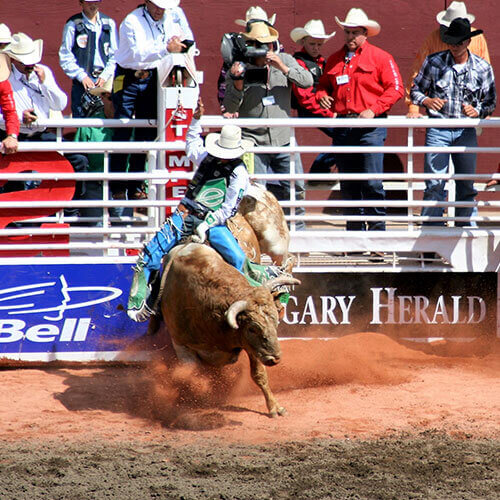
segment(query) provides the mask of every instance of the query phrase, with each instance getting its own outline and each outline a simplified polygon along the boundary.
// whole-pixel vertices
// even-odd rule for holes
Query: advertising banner
[[[486,335],[495,337],[497,321],[497,273],[389,273],[294,273],[303,283],[294,289],[278,332],[281,338],[315,337],[333,338],[356,332],[376,331],[407,340],[421,340],[437,338],[465,341]],[[0,266],[3,278],[0,288],[0,358],[25,361],[41,361],[140,360],[148,356],[143,346],[148,323],[135,323],[128,318],[125,311],[132,273],[130,264],[39,264]]]
[[[496,335],[497,321],[497,273],[437,273],[433,272],[401,273],[358,273],[293,273],[302,283],[293,290],[280,331],[281,336],[300,337],[309,336],[336,337],[355,332],[376,331],[400,338],[417,340],[423,338],[444,338],[463,340],[485,335]]]

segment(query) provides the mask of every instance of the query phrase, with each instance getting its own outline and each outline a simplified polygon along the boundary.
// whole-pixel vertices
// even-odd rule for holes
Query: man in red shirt
[[[392,56],[367,41],[368,37],[377,35],[380,31],[380,26],[376,21],[370,20],[362,9],[353,8],[348,13],[344,22],[335,17],[337,24],[344,29],[345,46],[328,58],[324,73],[319,82],[316,97],[322,108],[332,110],[336,118],[367,118],[386,117],[387,112],[404,94],[404,88],[399,70]],[[383,146],[387,133],[386,128],[334,128],[333,141],[336,146]],[[360,173],[379,174],[383,172],[383,153],[357,153],[355,154],[336,154],[337,166],[340,173]],[[368,180],[364,181],[341,181],[341,192],[343,199],[357,201],[361,204],[363,200],[385,200],[385,191],[381,180]],[[385,230],[385,221],[376,219],[386,215],[385,207],[366,207],[359,206],[345,208],[344,215],[363,215],[375,217],[367,222],[360,219],[347,222],[346,229],[351,230]]]
[[[4,121],[5,132],[0,129],[0,134],[5,136],[0,144],[0,152],[3,154],[11,154],[16,152],[18,148],[18,136],[20,129],[20,122],[16,110],[11,85],[8,80],[10,72],[8,59],[5,54],[0,54],[0,109],[1,113],[0,117],[3,117]]]

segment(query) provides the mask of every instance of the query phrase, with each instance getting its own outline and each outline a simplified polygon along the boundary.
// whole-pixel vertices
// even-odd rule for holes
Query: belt
[[[119,69],[119,73],[117,74],[123,74],[127,76],[131,76],[137,79],[142,80],[149,78],[149,77],[154,75],[157,70],[156,68],[150,69],[140,69],[124,68],[118,65]]]

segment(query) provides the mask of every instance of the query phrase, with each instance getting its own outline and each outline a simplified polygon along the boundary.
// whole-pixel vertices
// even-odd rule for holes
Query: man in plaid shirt
[[[438,52],[427,57],[413,83],[411,90],[412,103],[425,107],[430,118],[484,118],[492,114],[496,105],[496,93],[493,70],[489,63],[468,50],[471,38],[481,34],[482,30],[472,31],[467,18],[457,18],[446,28],[441,30],[442,41],[447,44],[448,50]],[[462,146],[473,147],[477,146],[476,128],[427,128],[425,146]],[[445,173],[448,169],[449,153],[426,153],[423,172],[439,174]],[[453,153],[452,157],[456,174],[473,174],[476,170],[476,153]],[[427,180],[423,200],[442,201],[446,200],[445,180],[433,179]],[[458,180],[456,184],[456,201],[474,201],[477,194],[472,180]],[[422,216],[442,217],[443,207],[423,207]],[[474,208],[456,208],[456,217],[471,217]],[[473,222],[457,221],[456,226],[477,225]],[[426,221],[427,225],[444,225],[444,222]]]

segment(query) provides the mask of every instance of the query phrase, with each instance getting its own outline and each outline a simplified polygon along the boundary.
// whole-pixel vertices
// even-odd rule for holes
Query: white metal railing
[[[484,182],[492,178],[500,178],[500,174],[457,175],[452,172],[444,175],[416,173],[414,166],[414,155],[430,152],[463,153],[500,153],[500,147],[426,147],[413,145],[414,128],[437,127],[471,127],[500,128],[500,118],[484,120],[474,119],[455,120],[409,119],[401,117],[390,117],[386,119],[312,119],[266,120],[265,127],[317,128],[322,127],[373,127],[404,128],[408,129],[407,146],[362,147],[363,152],[381,152],[407,155],[406,173],[362,174],[309,174],[295,173],[295,161],[291,165],[291,175],[284,176],[276,174],[252,175],[257,180],[278,180],[286,178],[291,182],[291,199],[282,201],[282,206],[291,209],[287,218],[291,223],[293,241],[305,239],[301,231],[294,231],[295,221],[302,220],[309,224],[307,235],[327,231],[333,237],[343,233],[343,241],[355,240],[360,237],[344,230],[339,224],[349,220],[383,220],[392,224],[386,231],[396,236],[403,231],[422,233],[422,228],[416,224],[428,221],[466,222],[470,220],[480,224],[488,224],[489,231],[500,230],[500,200],[480,200],[473,202],[457,202],[451,197],[447,202],[420,201],[425,179],[443,179],[452,187],[455,180],[474,179],[479,192],[484,190]],[[102,142],[96,143],[61,142],[63,128],[79,126],[134,127],[156,127],[156,122],[152,120],[65,119],[40,121],[37,125],[55,127],[58,132],[58,142],[20,142],[19,151],[44,151],[104,153],[104,173],[7,173],[0,171],[0,180],[19,181],[52,179],[98,181],[103,182],[103,200],[40,201],[35,204],[39,207],[74,208],[88,207],[105,208],[102,227],[83,227],[71,224],[75,222],[95,224],[95,219],[86,220],[65,217],[60,210],[55,216],[39,219],[35,222],[70,222],[70,227],[59,228],[21,227],[0,229],[0,237],[31,235],[71,235],[70,243],[45,243],[43,249],[102,250],[102,255],[110,255],[109,249],[140,248],[148,234],[154,232],[164,219],[164,207],[174,207],[178,201],[158,199],[156,186],[163,186],[171,179],[189,179],[192,173],[172,172],[155,168],[156,156],[164,151],[184,151],[185,145],[183,141],[168,142],[154,141],[139,143]],[[295,186],[298,181],[322,180],[330,182],[335,191],[337,182],[347,177],[351,180],[382,179],[387,190],[406,190],[407,200],[364,201],[362,206],[404,209],[406,213],[389,214],[383,217],[334,215],[318,213],[319,209],[338,209],[361,206],[359,202],[333,199],[294,200]],[[150,187],[149,200],[110,200],[108,193],[108,181],[121,180],[147,180]],[[148,169],[145,173],[127,174],[110,173],[108,167],[109,153],[145,153],[149,155]],[[360,147],[316,146],[297,145],[293,135],[289,147],[253,147],[252,152],[267,153],[312,153],[329,152],[337,154],[359,152]],[[260,119],[227,120],[219,116],[204,116],[201,126],[216,128],[228,123],[233,123],[243,127],[263,127]],[[110,217],[107,209],[114,207],[131,207],[147,209],[148,216],[137,215],[122,218]],[[445,207],[450,212],[444,217],[423,217],[418,214],[423,206]],[[34,207],[33,201],[4,201],[0,199],[0,209]],[[470,218],[454,217],[453,209],[457,207],[478,207],[478,213]],[[37,249],[36,244],[5,244],[0,240],[0,250]],[[295,213],[295,207],[307,208],[307,215],[300,216]],[[373,233],[364,238],[377,239]],[[357,249],[356,245],[348,245],[348,249]]]

